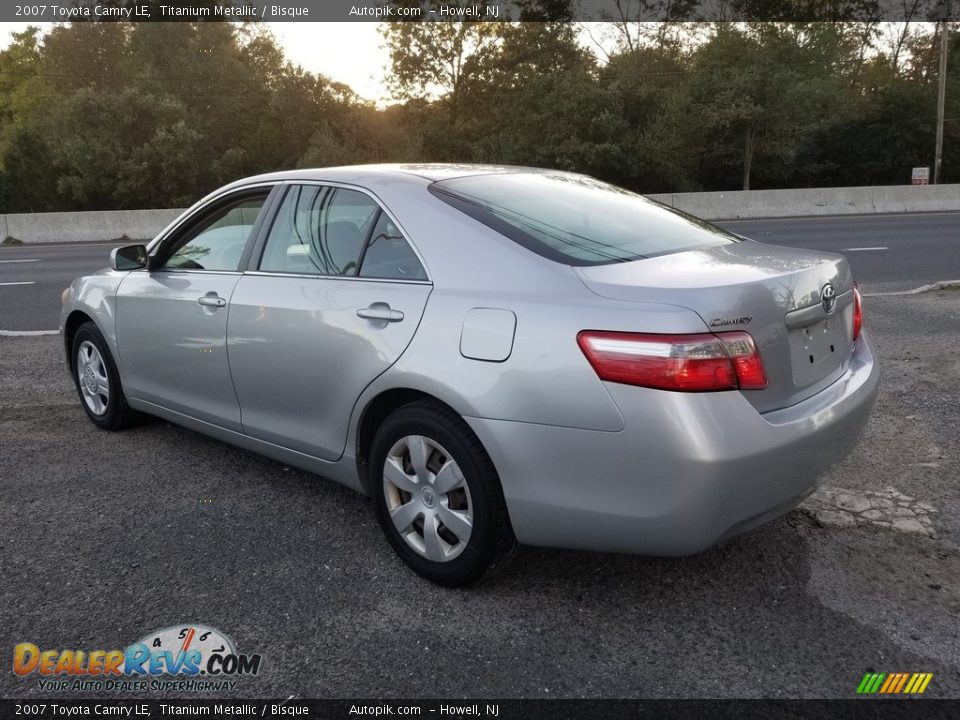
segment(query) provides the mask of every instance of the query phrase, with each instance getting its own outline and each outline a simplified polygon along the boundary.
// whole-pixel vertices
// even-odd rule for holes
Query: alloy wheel
[[[105,364],[96,346],[91,341],[83,341],[79,348],[77,360],[77,372],[79,385],[84,400],[87,406],[92,413],[99,416],[106,414],[110,399],[110,386]]]
[[[447,450],[433,439],[422,435],[407,435],[395,442],[387,455],[383,470],[383,490],[388,512],[395,527],[410,547],[424,558],[436,562],[448,562],[459,556],[466,548],[472,534],[474,518],[470,492],[460,468]]]

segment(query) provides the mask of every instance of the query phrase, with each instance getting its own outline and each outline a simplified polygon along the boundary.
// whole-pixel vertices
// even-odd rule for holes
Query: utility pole
[[[949,21],[951,13],[950,0],[945,0],[942,7],[944,14],[940,23],[941,41],[938,82],[938,98],[936,132],[936,139],[933,184],[940,184],[941,180],[944,121],[947,59],[948,51]]]

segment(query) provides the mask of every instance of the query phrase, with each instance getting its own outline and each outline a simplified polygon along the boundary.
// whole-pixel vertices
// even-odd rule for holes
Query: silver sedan
[[[115,431],[151,414],[335,480],[370,496],[384,533],[399,556],[419,574],[443,585],[466,585],[504,563],[518,544],[666,555],[691,554],[784,513],[813,491],[822,472],[847,454],[867,421],[878,387],[878,370],[864,331],[859,293],[843,256],[758,244],[586,176],[546,170],[452,165],[397,165],[291,171],[244,179],[216,191],[185,212],[150,243],[115,249],[107,269],[75,280],[64,293],[61,329],[70,370],[85,412],[98,427]]]

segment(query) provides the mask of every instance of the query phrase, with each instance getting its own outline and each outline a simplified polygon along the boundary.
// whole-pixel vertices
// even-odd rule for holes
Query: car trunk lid
[[[851,353],[853,324],[852,277],[846,259],[839,255],[767,245],[747,240],[707,248],[657,256],[627,262],[574,268],[584,283],[594,293],[617,300],[664,303],[686,307],[697,313],[711,332],[745,330],[751,334],[761,354],[769,381],[766,389],[742,392],[758,411],[767,412],[795,404],[829,386],[847,370]],[[601,330],[643,331],[642,327],[625,328],[595,328]]]

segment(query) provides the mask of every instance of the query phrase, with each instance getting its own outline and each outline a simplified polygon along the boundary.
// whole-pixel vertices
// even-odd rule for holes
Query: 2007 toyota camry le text
[[[849,452],[868,419],[878,388],[878,368],[864,331],[859,293],[843,256],[759,244],[587,176],[550,170],[462,165],[380,165],[282,172],[243,179],[218,190],[189,209],[148,244],[114,249],[108,268],[76,280],[64,291],[60,332],[83,409],[96,426],[117,431],[150,414],[343,483],[370,496],[385,537],[415,572],[442,585],[467,585],[504,563],[518,544],[662,555],[690,555],[785,513],[815,489],[819,475]]]

